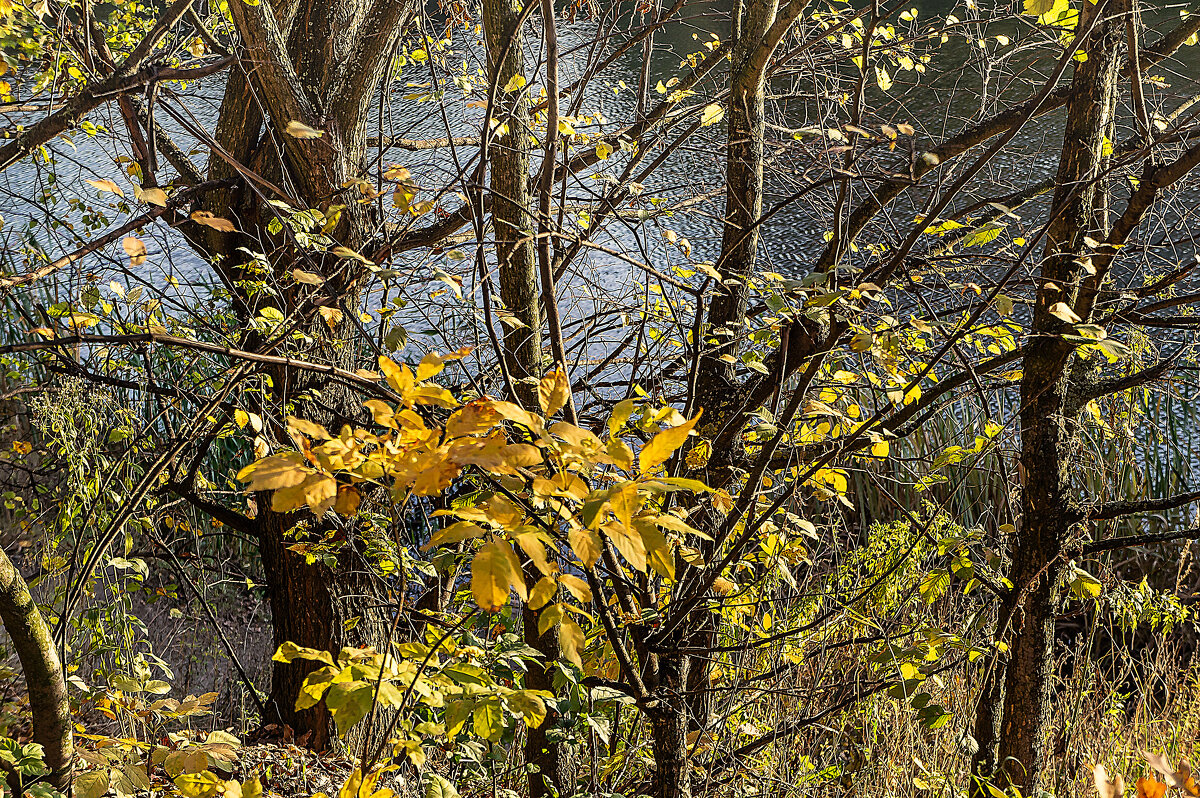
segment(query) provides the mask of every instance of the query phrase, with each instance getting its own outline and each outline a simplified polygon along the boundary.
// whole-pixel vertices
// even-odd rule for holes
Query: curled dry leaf
[[[325,283],[325,278],[318,274],[296,268],[292,270],[292,277],[299,283],[316,286]]]
[[[1153,754],[1143,751],[1143,755],[1150,766],[1164,777],[1165,786],[1182,790],[1188,795],[1200,797],[1200,788],[1192,776],[1189,763],[1186,759],[1181,759],[1176,767],[1172,767],[1164,754]]]
[[[1065,302],[1056,302],[1049,309],[1049,313],[1063,321],[1072,324],[1076,324],[1084,321]]]
[[[166,192],[160,188],[155,188],[143,189],[135,185],[134,190],[136,199],[140,202],[161,207],[166,207],[168,198]]]

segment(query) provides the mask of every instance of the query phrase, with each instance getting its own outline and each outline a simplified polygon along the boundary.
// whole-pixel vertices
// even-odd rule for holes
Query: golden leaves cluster
[[[399,402],[371,399],[364,403],[381,432],[345,426],[336,436],[311,421],[289,417],[286,426],[297,449],[267,456],[241,470],[238,476],[253,491],[270,491],[273,510],[284,512],[306,507],[317,513],[354,514],[366,482],[387,489],[398,508],[415,496],[435,496],[468,477],[479,487],[472,502],[434,513],[448,522],[434,532],[425,549],[472,540],[471,590],[477,604],[486,611],[499,610],[513,592],[540,613],[539,626],[544,630],[557,625],[564,654],[579,665],[586,638],[578,620],[591,618],[585,609],[593,598],[588,576],[609,545],[631,570],[674,580],[677,556],[696,563],[695,538],[703,537],[679,511],[667,512],[664,497],[673,491],[707,491],[699,480],[668,476],[663,467],[686,442],[700,417],[686,419],[672,408],[642,408],[638,426],[649,439],[636,452],[621,434],[638,408],[631,399],[618,404],[609,420],[606,439],[577,425],[551,419],[571,399],[571,385],[561,369],[546,375],[537,388],[540,415],[510,402],[483,397],[462,404],[435,380],[447,362],[465,356],[466,350],[445,355],[427,354],[415,369],[380,357],[380,370]]]

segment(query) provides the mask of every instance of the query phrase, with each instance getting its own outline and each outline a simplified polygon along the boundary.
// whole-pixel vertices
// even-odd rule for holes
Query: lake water
[[[870,85],[868,106],[878,110],[863,125],[877,130],[882,123],[909,123],[917,129],[917,147],[937,140],[1031,92],[1053,57],[1043,52],[1039,61],[1018,53],[1022,43],[1043,35],[1025,22],[1000,21],[963,23],[973,40],[985,39],[992,56],[1007,52],[995,37],[1010,36],[1015,54],[1001,71],[974,45],[957,38],[940,47],[927,75],[891,68],[894,84],[886,96]],[[82,240],[127,219],[115,210],[86,230],[86,215],[64,203],[61,195],[81,197],[95,204],[98,193],[84,181],[109,178],[133,192],[113,160],[123,154],[106,135],[92,138],[76,131],[71,144],[57,143],[54,175],[42,162],[27,161],[0,174],[0,213],[5,219],[6,270],[21,270],[10,259],[22,244],[32,243],[53,259],[76,248]],[[804,70],[778,77],[770,90],[787,96],[770,109],[768,123],[768,208],[793,192],[810,176],[825,177],[814,165],[841,160],[819,139],[797,144],[789,130],[828,127],[844,115],[828,86]],[[383,123],[384,133],[410,139],[477,134],[482,112],[452,86],[441,106],[424,98],[430,80],[427,68],[411,63],[393,86]],[[667,245],[662,236],[668,228],[692,242],[693,258],[714,259],[720,245],[720,199],[647,223],[616,222],[600,242],[658,266],[688,263],[680,249]],[[763,225],[763,266],[788,275],[803,276],[822,247],[832,205],[832,192],[817,190],[775,214]],[[77,274],[121,275],[158,284],[167,274],[185,282],[210,283],[212,271],[179,237],[159,226],[145,235],[151,258],[133,274],[119,244],[72,267]],[[1062,114],[1052,114],[1029,125],[1018,140],[988,166],[979,190],[982,196],[1036,183],[1052,175],[1057,159],[1056,125]],[[717,191],[722,186],[723,129],[716,124],[671,158],[646,184],[647,194],[680,199]],[[727,24],[717,5],[694,4],[672,25],[656,36],[650,84],[680,74],[680,60],[715,33],[724,36]],[[632,117],[636,99],[632,90],[612,91],[616,84],[637,85],[641,59],[636,51],[592,84],[581,108],[600,112],[610,121],[605,131]],[[1200,47],[1185,48],[1171,68],[1155,68],[1170,88],[1147,87],[1151,101],[1174,107],[1168,98],[1193,94],[1200,69]],[[384,155],[383,163],[403,163],[423,186],[441,186],[454,169],[445,150],[420,152],[391,151]],[[596,287],[633,286],[641,279],[624,261],[590,252],[583,268],[570,278]],[[562,23],[560,37],[562,84],[571,84],[597,32],[594,22]],[[224,82],[221,76],[178,92],[179,106],[211,130]],[[1145,14],[1148,42],[1175,24],[1182,5],[1158,5]],[[465,266],[425,253],[408,253],[397,267],[415,273],[434,267],[461,272]],[[568,204],[579,208],[595,198],[599,185],[588,171],[568,186]],[[921,3],[918,20],[949,12],[966,21],[981,15],[961,4]],[[482,67],[480,48],[461,32],[455,34],[466,73]],[[123,130],[114,104],[95,112],[92,121],[112,130]],[[1159,252],[1165,262],[1175,262],[1191,255],[1190,239]],[[919,205],[900,203],[894,211],[894,224],[902,231]],[[1190,193],[1179,198],[1170,219],[1187,218],[1196,196]],[[191,141],[164,112],[157,118],[185,144]],[[75,224],[74,232],[48,224],[53,218]],[[856,182],[853,189],[860,198],[872,184]],[[815,65],[852,74],[855,66]],[[1037,220],[1037,202],[1020,214]],[[923,191],[910,191],[912,203],[924,199]],[[48,205],[41,198],[58,192],[58,201]],[[580,131],[597,132],[600,127],[579,125]],[[195,160],[202,164],[206,156],[197,150]]]

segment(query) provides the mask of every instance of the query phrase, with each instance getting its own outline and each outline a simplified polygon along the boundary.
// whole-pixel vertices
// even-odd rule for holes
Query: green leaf
[[[498,698],[490,698],[476,704],[473,710],[473,726],[475,734],[479,737],[494,741],[498,740],[504,729],[502,710]]]
[[[73,793],[76,798],[100,798],[107,792],[109,784],[109,775],[107,769],[86,772],[76,776],[73,782]]]
[[[993,223],[989,223],[973,230],[964,241],[964,247],[970,247],[977,246],[989,243],[997,238],[1003,230],[1003,226]]]
[[[343,736],[356,724],[366,716],[374,700],[375,686],[373,682],[356,681],[335,683],[331,685],[325,696],[326,705],[334,719],[340,736]]]
[[[452,783],[443,777],[429,771],[426,775],[427,782],[423,792],[423,798],[459,798],[459,794]]]

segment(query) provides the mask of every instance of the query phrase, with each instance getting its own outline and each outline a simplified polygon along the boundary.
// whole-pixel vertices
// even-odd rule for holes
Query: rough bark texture
[[[980,746],[975,771],[985,776],[997,772],[1028,795],[1036,788],[1048,765],[1054,632],[1058,613],[1057,595],[1065,564],[1063,553],[1076,518],[1071,481],[1075,462],[1077,404],[1072,395],[1071,363],[1073,346],[1059,337],[1068,325],[1049,311],[1059,301],[1072,307],[1082,274],[1077,261],[1086,235],[1104,240],[1105,187],[1099,179],[1104,160],[1104,142],[1115,112],[1120,61],[1122,20],[1117,1],[1085,6],[1086,13],[1105,14],[1085,44],[1088,59],[1075,67],[1036,305],[1021,384],[1021,519],[1012,546],[1012,588],[1000,609],[997,639],[1009,641],[1009,661],[997,660],[982,700],[975,735]]]
[[[27,585],[7,555],[0,551],[0,619],[12,640],[21,663],[28,690],[33,724],[32,741],[43,746],[46,766],[51,770],[46,782],[59,789],[66,789],[71,780],[73,760],[73,727],[64,675],[51,635],[31,595]]]
[[[491,210],[496,246],[501,298],[506,308],[521,324],[506,324],[504,347],[514,387],[522,403],[536,402],[536,386],[529,381],[540,378],[542,357],[541,326],[530,178],[530,114],[526,98],[527,90],[504,91],[514,77],[524,77],[524,57],[519,5],[509,0],[486,0],[483,4],[483,19],[489,62],[489,77],[497,88],[494,121],[504,127],[504,133],[494,137],[488,150],[490,176]]]
[[[651,724],[652,751],[656,769],[654,780],[653,794],[659,798],[690,798],[692,791],[687,739],[689,729],[686,690],[689,681],[690,657],[683,655],[667,655],[659,658],[657,683],[655,687],[653,703],[645,709]]]
[[[498,132],[488,147],[491,209],[501,301],[520,324],[506,324],[503,351],[518,403],[533,411],[538,411],[537,384],[544,369],[542,346],[542,322],[540,302],[530,162],[531,144],[530,116],[526,89],[506,91],[514,77],[524,77],[525,59],[520,5],[510,0],[483,0],[483,20],[488,56],[490,82],[497,87],[494,117]],[[524,750],[525,763],[529,770],[526,785],[529,798],[574,794],[574,771],[568,746],[548,740],[547,733],[556,720],[552,710],[540,727],[528,729]],[[542,654],[541,662],[531,662],[525,679],[527,688],[553,691],[554,662],[559,655],[558,635],[553,628],[539,635],[537,613],[525,606],[522,611],[524,641]],[[526,562],[526,578],[532,586],[540,575]],[[549,308],[557,301],[550,283],[544,300]]]
[[[275,278],[285,284],[293,267],[321,273],[326,280],[321,290],[353,307],[361,265],[296,249],[288,236],[271,236],[265,228],[278,214],[261,200],[285,198],[294,208],[328,210],[332,204],[344,204],[338,225],[329,233],[339,244],[360,251],[377,232],[372,203],[345,202],[342,193],[347,181],[358,177],[366,160],[366,125],[372,100],[413,3],[402,0],[276,0],[258,5],[237,3],[230,8],[242,44],[241,63],[227,80],[208,168],[210,177],[239,179],[232,189],[208,194],[200,208],[237,224],[234,234],[193,226],[188,231],[190,243],[213,260],[218,274],[232,291],[237,311],[250,320],[266,298],[245,293],[236,283],[242,276],[240,247],[268,254]],[[386,638],[386,595],[352,544],[342,550],[337,568],[306,564],[303,555],[288,549],[299,541],[288,534],[301,517],[273,513],[265,496],[252,526],[259,538],[273,617],[275,644],[287,641],[335,652],[345,645],[382,645]],[[273,374],[272,406],[335,428],[361,412],[358,400],[324,378],[277,369]],[[333,728],[323,704],[297,713],[293,704],[312,663],[275,663],[271,692],[274,720],[288,724],[315,749],[327,748],[333,741]],[[367,365],[347,343],[340,324],[331,330],[317,313],[309,293],[297,292],[269,300],[286,315],[300,314],[311,342],[300,356],[354,368]],[[284,133],[293,120],[324,132],[319,139],[298,138]],[[251,350],[264,343],[259,335],[248,333],[242,347]],[[313,537],[330,531],[309,517]]]

